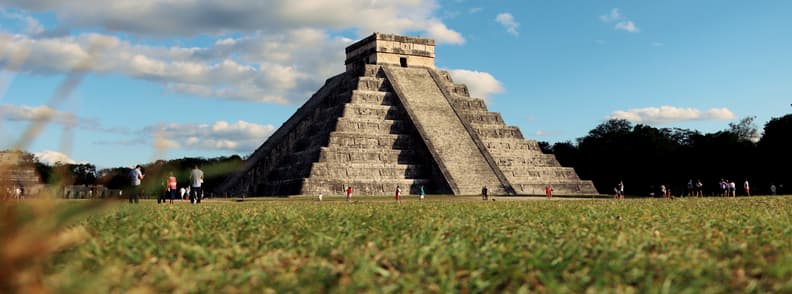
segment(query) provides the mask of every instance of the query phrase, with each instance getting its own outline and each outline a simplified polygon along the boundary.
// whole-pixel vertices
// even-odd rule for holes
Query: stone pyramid
[[[485,185],[494,194],[544,194],[545,185],[552,185],[556,194],[597,194],[593,184],[579,179],[573,168],[561,167],[553,155],[542,153],[536,141],[524,139],[518,127],[505,125],[499,113],[489,112],[484,100],[470,97],[466,85],[454,83],[448,72],[434,69],[435,40],[376,33],[346,47],[346,71],[331,78],[247,159],[243,169],[230,177],[217,191],[222,195],[239,196],[343,194],[345,187],[352,186],[355,195],[391,195],[399,185],[403,191],[415,194],[422,185],[426,192],[460,195],[479,194]]]

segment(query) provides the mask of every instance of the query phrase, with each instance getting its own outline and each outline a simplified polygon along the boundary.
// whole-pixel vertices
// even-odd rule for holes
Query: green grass
[[[792,197],[716,198],[664,200],[498,201],[462,201],[434,200],[419,202],[412,199],[397,205],[387,198],[355,197],[356,202],[350,204],[335,196],[329,200],[321,203],[306,198],[240,202],[216,201],[194,206],[188,204],[162,205],[147,201],[137,205],[123,204],[79,222],[93,236],[82,244],[53,256],[46,267],[45,285],[56,292],[124,292],[135,290],[158,292],[350,292],[590,292],[709,293],[732,292],[792,292]]]

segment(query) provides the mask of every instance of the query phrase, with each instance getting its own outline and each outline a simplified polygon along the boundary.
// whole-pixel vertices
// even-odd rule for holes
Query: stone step
[[[481,138],[485,145],[491,153],[506,152],[512,151],[513,152],[527,151],[531,151],[542,152],[538,144],[534,141],[524,140],[512,138]]]
[[[515,169],[526,167],[556,167],[560,165],[552,154],[536,154],[532,156],[530,154],[514,155],[497,154],[491,153],[499,166],[504,172]]]
[[[391,89],[388,83],[386,83],[386,79],[382,78],[362,76],[357,78],[357,85],[356,90],[373,91],[378,91],[387,92]]]
[[[366,64],[363,69],[362,76],[368,77],[385,78],[385,73],[381,70],[381,66],[379,65],[370,64]]]
[[[467,121],[474,125],[477,124],[494,124],[505,125],[500,113],[495,112],[481,111],[460,111],[460,116]]]
[[[551,185],[553,195],[593,195],[598,194],[591,181],[584,181],[576,180],[574,181],[538,183],[512,183],[513,187],[518,194],[533,195],[546,195],[546,191],[545,189],[547,185]]]
[[[393,196],[395,192],[396,186],[400,186],[403,195],[418,194],[419,189],[423,184],[425,193],[435,193],[432,187],[433,181],[426,179],[377,179],[359,178],[347,180],[339,179],[305,179],[301,190],[303,195],[318,195],[320,191],[326,196],[332,195],[336,196],[345,194],[346,187],[351,186],[353,191],[352,196],[353,200],[357,197],[364,195],[370,196],[374,195],[381,196]]]
[[[326,147],[322,147],[319,157],[319,162],[342,163],[353,162],[386,163],[394,163],[405,164],[416,163],[421,160],[421,155],[417,152],[413,150],[370,149],[350,148]]]
[[[453,95],[457,95],[465,97],[470,97],[470,94],[468,89],[466,85],[464,84],[447,83],[443,86],[445,86],[449,93]]]
[[[508,126],[484,124],[471,124],[471,125],[479,136],[483,139],[486,138],[504,138],[523,139],[522,133],[520,131],[518,127],[512,126]]]
[[[351,147],[363,149],[411,149],[421,145],[419,140],[410,135],[390,134],[368,134],[339,132],[331,132],[328,147]]]
[[[524,167],[522,168],[517,168],[508,170],[504,170],[504,174],[511,179],[513,179],[518,182],[525,180],[542,179],[553,179],[551,178],[564,179],[577,178],[577,175],[573,168],[565,167]]]
[[[474,137],[470,134],[443,92],[439,87],[437,82],[427,68],[382,67],[410,119],[419,131],[421,138],[426,144],[435,162],[441,163],[439,169],[446,179],[450,187],[457,194],[479,193],[481,191],[470,191],[465,185],[467,180],[475,177],[482,185],[497,186],[501,184],[501,179],[482,153],[477,145]]]
[[[350,103],[355,104],[385,105],[394,105],[394,100],[395,98],[393,92],[372,91],[358,90],[354,90],[351,95]]]
[[[399,107],[395,106],[381,105],[357,104],[346,104],[343,113],[343,117],[348,118],[359,118],[377,120],[402,120],[405,116],[404,111]]]
[[[393,163],[389,164],[383,163],[338,163],[318,162],[313,164],[309,177],[318,179],[325,178],[335,179],[339,178],[344,179],[364,178],[375,179],[405,179],[422,178],[426,176],[426,166],[421,164],[397,164]]]
[[[404,120],[383,120],[373,119],[351,118],[343,117],[338,119],[335,130],[339,132],[357,132],[377,134],[401,134],[409,132],[409,126]]]
[[[488,112],[486,104],[484,100],[482,99],[473,98],[456,95],[452,95],[452,99],[451,100],[454,107],[458,111],[483,112]]]

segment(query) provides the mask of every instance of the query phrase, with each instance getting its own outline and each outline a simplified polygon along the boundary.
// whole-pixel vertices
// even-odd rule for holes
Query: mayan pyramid
[[[346,47],[346,71],[331,78],[247,159],[243,169],[229,178],[217,191],[222,194],[247,196],[341,194],[346,186],[351,186],[357,195],[391,195],[399,185],[404,192],[416,193],[421,185],[426,192],[460,195],[480,194],[483,185],[496,194],[543,194],[546,185],[552,185],[556,194],[597,194],[593,184],[579,179],[573,168],[561,167],[553,155],[542,153],[536,141],[525,140],[518,128],[506,125],[499,113],[489,112],[484,100],[470,97],[466,85],[454,83],[448,72],[435,69],[435,40],[376,33]]]

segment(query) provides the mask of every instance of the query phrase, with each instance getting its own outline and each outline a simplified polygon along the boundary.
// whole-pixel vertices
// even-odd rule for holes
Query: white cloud
[[[344,47],[349,43],[349,39],[328,36],[323,32],[315,30],[298,30],[275,35],[254,35],[238,38],[225,38],[208,47],[170,47],[135,45],[114,36],[95,34],[37,39],[21,35],[0,34],[0,65],[17,64],[12,68],[18,71],[46,74],[64,73],[77,70],[101,73],[116,73],[161,84],[170,90],[213,98],[276,103],[299,103],[319,88],[326,78],[343,71]]]
[[[81,124],[86,125],[93,125],[95,122],[91,120],[80,118],[72,113],[64,112],[53,109],[45,105],[33,106],[2,104],[0,107],[0,118],[10,121],[48,121],[67,126],[75,127]]]
[[[46,105],[32,106],[22,105],[0,104],[0,119],[9,121],[28,122],[43,122],[52,123],[68,127],[92,131],[117,133],[122,134],[128,134],[129,130],[124,127],[119,127],[107,128],[102,126],[100,122],[92,118],[81,117],[73,113],[57,110]]]
[[[614,28],[617,30],[621,30],[634,33],[640,31],[640,29],[635,25],[633,21],[625,20],[627,21],[621,21],[616,24]]]
[[[6,0],[6,6],[40,12],[54,12],[60,20],[71,26],[109,30],[151,36],[173,36],[220,35],[232,32],[276,32],[303,29],[356,30],[365,36],[374,31],[398,33],[411,32],[427,32],[431,36],[430,29],[445,25],[432,16],[439,7],[433,0],[366,1],[356,0],[239,0],[235,1],[215,0],[196,1],[192,0],[151,0],[147,1],[131,0],[116,0],[112,1],[98,0],[66,1],[31,0]],[[458,32],[450,31],[436,36],[438,42],[459,43]]]
[[[480,7],[474,7],[469,9],[469,14],[475,14],[482,11],[482,8]]]
[[[0,18],[5,18],[19,21],[25,23],[25,33],[32,35],[41,34],[45,30],[38,20],[28,15],[25,15],[21,13],[12,12],[5,9],[0,9]]]
[[[640,30],[634,22],[622,14],[618,8],[613,8],[609,14],[604,15],[600,15],[599,19],[605,23],[615,23],[614,28],[616,30],[620,30],[635,33],[639,32]]]
[[[729,120],[734,119],[735,115],[727,108],[714,108],[703,111],[693,108],[682,108],[670,106],[661,106],[627,110],[625,111],[621,110],[613,112],[608,119],[624,119],[635,123],[656,124],[667,124],[685,121],[710,120]]]
[[[76,164],[77,162],[65,154],[57,151],[48,150],[44,150],[44,151],[33,153],[35,159],[40,162],[51,166],[57,163],[66,164]]]
[[[143,133],[153,137],[153,145],[159,149],[177,149],[228,150],[238,152],[251,152],[266,140],[277,129],[271,125],[263,125],[242,121],[231,123],[224,121],[219,121],[209,124],[160,124],[144,128]]]
[[[510,13],[501,13],[496,16],[495,20],[503,26],[507,31],[509,33],[515,36],[519,35],[519,32],[517,30],[518,26],[519,28],[519,23],[515,21],[514,16]]]
[[[473,71],[461,69],[456,69],[454,70],[449,70],[449,72],[456,83],[461,83],[467,85],[471,96],[478,98],[488,98],[490,95],[503,92],[504,88],[501,83],[490,74],[486,72]]]
[[[623,18],[618,8],[613,8],[610,12],[609,14],[603,15],[600,16],[600,20],[607,23],[609,22],[613,22],[619,20]]]
[[[256,0],[229,1],[159,0],[144,1],[130,0],[105,1],[95,0],[73,1],[5,0],[3,7],[20,12],[8,17],[31,22],[28,34],[17,34],[0,31],[0,66],[7,70],[40,74],[59,74],[75,71],[104,74],[119,74],[160,84],[164,89],[209,98],[275,103],[302,103],[330,77],[344,71],[344,50],[353,40],[329,32],[350,31],[362,36],[375,31],[423,35],[442,43],[463,44],[465,40],[462,34],[448,27],[435,14],[440,6],[431,0],[366,1],[355,0],[311,1],[277,0],[263,2]],[[198,47],[180,47],[176,45],[154,45],[137,43],[115,36],[91,31],[123,32],[133,40],[159,39],[168,37],[189,37],[199,35],[216,38],[214,44]],[[58,28],[78,28],[88,32],[77,35],[49,34],[31,15],[36,12],[52,13],[56,16]]]
[[[665,45],[664,43],[655,41],[651,43],[651,46],[654,47],[661,47]]]

